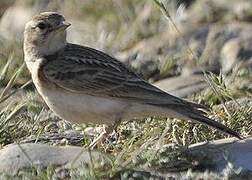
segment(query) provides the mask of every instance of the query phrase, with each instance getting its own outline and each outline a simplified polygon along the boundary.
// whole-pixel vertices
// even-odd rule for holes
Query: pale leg
[[[92,142],[89,146],[90,149],[94,149],[95,146],[104,142],[109,136],[109,134],[110,136],[115,129],[116,131],[117,126],[120,124],[121,120],[116,120],[118,121],[115,121],[113,125],[108,126],[104,125],[103,129],[104,127],[104,129],[102,133]]]
[[[93,141],[89,146],[90,149],[94,149],[95,146],[104,142],[113,131],[114,130],[113,126],[104,126],[103,128],[103,132],[95,139]]]

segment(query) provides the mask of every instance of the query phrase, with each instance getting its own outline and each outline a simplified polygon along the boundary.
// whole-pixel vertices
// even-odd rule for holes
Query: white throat
[[[66,32],[62,32],[55,34],[52,39],[51,37],[48,42],[44,45],[46,46],[39,47],[41,48],[39,50],[40,54],[45,55],[49,55],[53,54],[57,52],[61,49],[65,47],[67,43],[66,38]]]
[[[66,38],[66,32],[64,31],[53,34],[52,33],[51,37],[48,37],[46,41],[47,42],[40,43],[42,42],[36,43],[32,42],[25,38],[30,38],[25,36],[24,43],[24,51],[25,59],[26,61],[30,61],[32,57],[41,57],[53,54],[57,52],[65,47],[67,43]]]

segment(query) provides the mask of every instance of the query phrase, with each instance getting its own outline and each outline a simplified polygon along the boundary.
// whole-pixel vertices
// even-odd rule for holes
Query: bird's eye
[[[38,24],[37,27],[42,30],[46,28],[46,24],[41,22],[41,23]]]

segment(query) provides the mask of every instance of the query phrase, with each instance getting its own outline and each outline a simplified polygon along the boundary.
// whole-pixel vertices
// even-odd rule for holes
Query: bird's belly
[[[125,108],[125,104],[115,100],[106,99],[104,98],[81,94],[76,94],[68,92],[62,91],[56,91],[49,90],[39,89],[39,91],[45,101],[50,108],[52,110],[59,116],[65,120],[77,123],[85,123],[108,124],[113,124],[117,119],[117,115],[121,113]]]

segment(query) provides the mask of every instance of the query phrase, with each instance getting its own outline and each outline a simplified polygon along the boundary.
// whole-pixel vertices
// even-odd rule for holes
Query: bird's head
[[[66,30],[70,25],[70,23],[66,22],[64,17],[61,15],[55,12],[44,12],[40,14],[35,16],[27,23],[26,24],[24,34],[24,45],[25,51],[29,52],[29,49],[33,53],[37,53],[41,55],[49,55],[55,53],[66,45]]]

